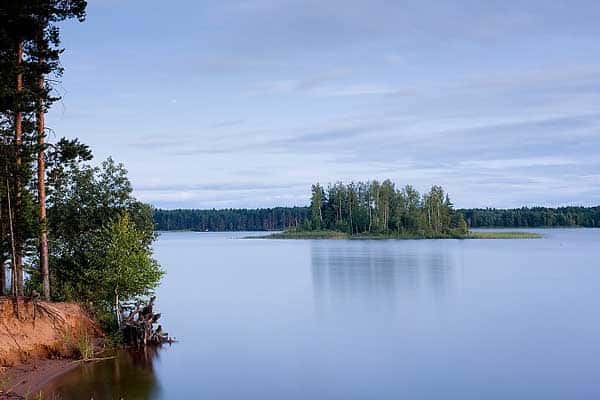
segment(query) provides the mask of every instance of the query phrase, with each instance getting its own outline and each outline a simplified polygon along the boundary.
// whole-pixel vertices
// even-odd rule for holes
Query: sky
[[[569,0],[494,1],[396,0],[273,0],[217,1],[90,0],[85,23],[69,22],[62,25],[65,73],[56,89],[62,96],[47,119],[56,136],[78,137],[93,148],[97,162],[110,156],[127,167],[137,198],[163,208],[223,208],[307,205],[312,184],[389,178],[399,186],[411,184],[423,192],[436,183],[446,188],[456,207],[501,207],[579,205],[600,205],[600,2]]]

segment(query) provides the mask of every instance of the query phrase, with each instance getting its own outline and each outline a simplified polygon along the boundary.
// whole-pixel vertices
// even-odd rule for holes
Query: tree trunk
[[[5,266],[6,261],[4,260],[0,260],[0,296],[1,296],[5,295],[6,291],[6,264]]]
[[[322,225],[323,220],[322,213],[321,204],[319,204],[319,216],[320,222]]]
[[[121,315],[120,311],[119,298],[118,291],[115,287],[115,314],[118,328],[121,329]]]
[[[23,75],[21,70],[23,54],[23,44],[20,40],[17,45],[17,66],[16,89],[15,120],[15,150],[16,154],[15,161],[16,165],[15,182],[15,206],[17,221],[21,210],[21,169],[22,160],[21,156],[22,136],[21,94],[23,87]],[[21,236],[17,229],[15,236],[15,256],[12,263],[16,280],[13,283],[14,286],[16,282],[16,294],[22,297],[23,293],[22,249]]]
[[[15,298],[18,295],[17,282],[15,263],[15,259],[17,258],[16,254],[15,241],[14,234],[11,202],[10,198],[11,196],[8,175],[6,179],[7,191],[7,199],[8,213],[9,229],[11,241],[12,258],[11,261],[11,293]]]
[[[352,204],[351,199],[350,197],[349,204],[349,217],[351,232],[351,236],[354,232],[353,231],[353,227],[352,210]]]
[[[0,259],[0,296],[6,295],[6,262],[8,257],[5,259]],[[0,238],[6,238],[5,224],[2,206],[2,201],[0,198]],[[1,254],[0,257],[4,257]]]
[[[428,212],[428,224],[430,228],[432,228],[431,217],[431,208],[428,204],[427,208]]]
[[[39,214],[40,229],[39,248],[39,256],[40,266],[43,288],[43,296],[45,300],[50,300],[50,287],[48,257],[47,224],[46,211],[45,162],[45,116],[43,99],[44,79],[41,73],[38,79],[38,88],[40,92],[38,96],[37,125],[37,143],[39,148],[37,157],[38,171],[38,192]],[[39,59],[39,63],[43,64],[43,59]]]

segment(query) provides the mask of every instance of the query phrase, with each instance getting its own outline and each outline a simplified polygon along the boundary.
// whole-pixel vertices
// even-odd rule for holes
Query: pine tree
[[[45,113],[57,98],[51,95],[51,88],[46,79],[47,75],[60,76],[63,71],[58,62],[61,53],[58,22],[71,18],[83,20],[87,3],[83,0],[33,0],[3,2],[0,6],[0,69],[2,73],[0,83],[0,122],[5,145],[13,145],[13,156],[2,161],[6,168],[3,172],[9,179],[14,195],[15,224],[14,228],[15,256],[9,257],[17,278],[13,281],[19,295],[23,295],[23,253],[34,231],[38,232],[40,270],[44,277],[43,296],[49,299],[48,259],[45,187],[46,173]],[[32,180],[34,155],[37,162],[37,211],[34,210],[33,198],[28,186]],[[14,132],[12,138],[6,137],[6,130]]]

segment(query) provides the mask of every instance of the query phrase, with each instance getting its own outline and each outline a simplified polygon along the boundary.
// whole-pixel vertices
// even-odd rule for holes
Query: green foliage
[[[254,236],[246,237],[246,239],[334,239],[369,240],[413,239],[533,239],[542,237],[542,235],[528,232],[507,232],[503,231],[483,232],[479,231],[462,234],[458,230],[454,230],[447,234],[425,233],[405,233],[392,232],[386,233],[372,232],[368,232],[353,234],[331,230],[310,230],[306,231],[302,230],[291,229],[280,233],[276,233],[265,236]]]
[[[152,251],[150,244],[146,242],[147,236],[145,232],[137,228],[127,212],[109,224],[97,239],[98,250],[93,264],[96,268],[88,268],[85,272],[85,278],[95,283],[94,299],[96,303],[104,305],[105,310],[114,304],[115,308],[119,307],[120,301],[127,301],[142,296],[147,296],[158,284],[164,273],[156,260],[152,258]]]
[[[536,233],[516,231],[517,232],[505,231],[491,231],[487,232],[477,231],[468,234],[467,238],[474,239],[535,239],[540,238],[543,236]]]
[[[383,237],[454,237],[467,234],[466,224],[460,223],[460,218],[454,210],[449,198],[440,186],[433,186],[430,191],[422,196],[410,185],[398,190],[392,180],[363,182],[346,184],[339,182],[329,186],[324,192],[319,184],[312,185],[311,209],[311,228],[316,231],[324,230],[347,233],[354,236]]]
[[[0,174],[2,178],[0,185],[0,268],[8,260],[18,265],[23,256],[31,265],[25,266],[29,273],[35,273],[36,259],[37,238],[42,229],[39,219],[36,197],[34,166],[35,156],[41,152],[48,152],[48,147],[38,144],[38,139],[43,139],[44,133],[38,136],[37,129],[38,121],[36,115],[38,111],[44,113],[59,99],[52,86],[63,73],[59,60],[63,50],[60,45],[60,33],[58,22],[73,18],[83,21],[87,4],[85,0],[37,0],[33,1],[3,1],[0,6]],[[21,117],[21,138],[17,139],[16,115]],[[7,222],[9,200],[13,217],[12,228]],[[10,243],[14,240],[16,260],[14,260]],[[15,233],[11,239],[9,227]],[[18,79],[22,84],[17,86]]]
[[[516,209],[468,209],[460,210],[472,228],[487,227],[595,227],[600,227],[600,207],[568,207],[552,208],[536,207],[530,208],[525,207]]]
[[[458,212],[457,212],[453,214],[452,219],[451,225],[454,230],[460,235],[466,235],[468,232],[468,225],[462,213]]]
[[[126,213],[131,224],[135,226],[137,234],[136,238],[141,246],[148,248],[155,237],[151,206],[140,203],[131,196],[132,188],[122,164],[117,164],[110,158],[97,167],[92,167],[81,162],[73,162],[62,165],[51,173],[48,201],[48,213],[50,252],[50,261],[54,299],[62,300],[98,301],[97,291],[100,283],[90,277],[101,275],[96,271],[106,268],[99,260],[107,254],[110,236],[107,228]]]
[[[311,207],[276,207],[278,208],[254,209],[193,210],[189,209],[164,210],[158,209],[153,212],[157,230],[240,231],[283,230],[293,227],[304,230],[312,229]],[[459,209],[452,213],[451,228],[461,228],[458,232],[465,232],[469,228],[488,227],[600,227],[600,207],[573,207],[551,208],[536,207],[534,208],[506,209]],[[395,210],[391,215],[391,222],[397,230],[419,231],[424,229],[416,209],[420,207],[421,198],[417,191],[409,185],[401,189],[403,196],[398,198],[392,206]],[[361,194],[356,189],[351,192],[352,212],[353,228],[369,225],[369,216],[367,208],[354,206]],[[360,189],[357,184],[349,184],[355,188]]]
[[[89,156],[87,148],[76,143],[70,142],[63,144],[71,149],[80,149],[70,155],[68,162],[56,163],[49,172],[48,216],[51,282],[53,287],[53,299],[58,300],[78,301],[93,305],[98,319],[107,330],[111,331],[117,328],[115,315],[119,302],[149,294],[158,284],[163,273],[157,261],[153,259],[151,245],[156,236],[154,231],[153,210],[151,206],[139,202],[131,196],[132,188],[124,166],[116,163],[110,158],[95,168],[84,163]],[[33,273],[30,285],[39,286],[39,274]]]
[[[258,231],[281,230],[298,226],[309,220],[309,207],[276,207],[261,209],[235,209],[209,210],[187,209],[164,210],[158,209],[154,211],[154,221],[156,225],[156,229],[160,231],[177,230],[208,231]]]
[[[317,230],[321,229],[323,222],[323,213],[322,211],[323,207],[324,193],[322,188],[318,183],[312,186],[311,205],[310,203],[312,229]]]
[[[110,158],[95,168],[83,162],[91,157],[88,148],[76,142],[63,142],[62,146],[70,149],[61,154],[70,154],[61,162],[50,165],[48,184],[48,223],[52,292],[54,300],[81,301],[92,305],[100,322],[109,330],[116,327],[115,310],[115,296],[124,301],[148,294],[159,282],[162,272],[157,262],[152,258],[151,245],[156,236],[154,231],[153,210],[151,206],[138,202],[132,195],[132,188],[124,166],[116,163]],[[29,283],[31,287],[40,288],[40,275],[34,269]]]
[[[63,336],[61,342],[68,346],[73,357],[83,360],[89,360],[94,358],[94,347],[93,338],[85,328],[81,328],[79,331],[74,333],[70,331]]]

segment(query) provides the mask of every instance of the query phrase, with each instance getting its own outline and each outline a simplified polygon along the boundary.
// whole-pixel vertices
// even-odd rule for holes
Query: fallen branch
[[[161,324],[155,330],[154,328],[162,314],[153,312],[153,307],[156,299],[153,295],[145,306],[138,305],[130,312],[128,316],[124,317],[122,323],[122,331],[125,343],[131,346],[144,347],[150,344],[157,345],[164,343],[172,343],[175,341],[167,335],[169,334],[163,331]]]
[[[79,363],[83,363],[96,362],[109,360],[118,358],[115,356],[111,356],[107,357],[103,357],[91,358],[86,359],[74,360],[71,364]]]

